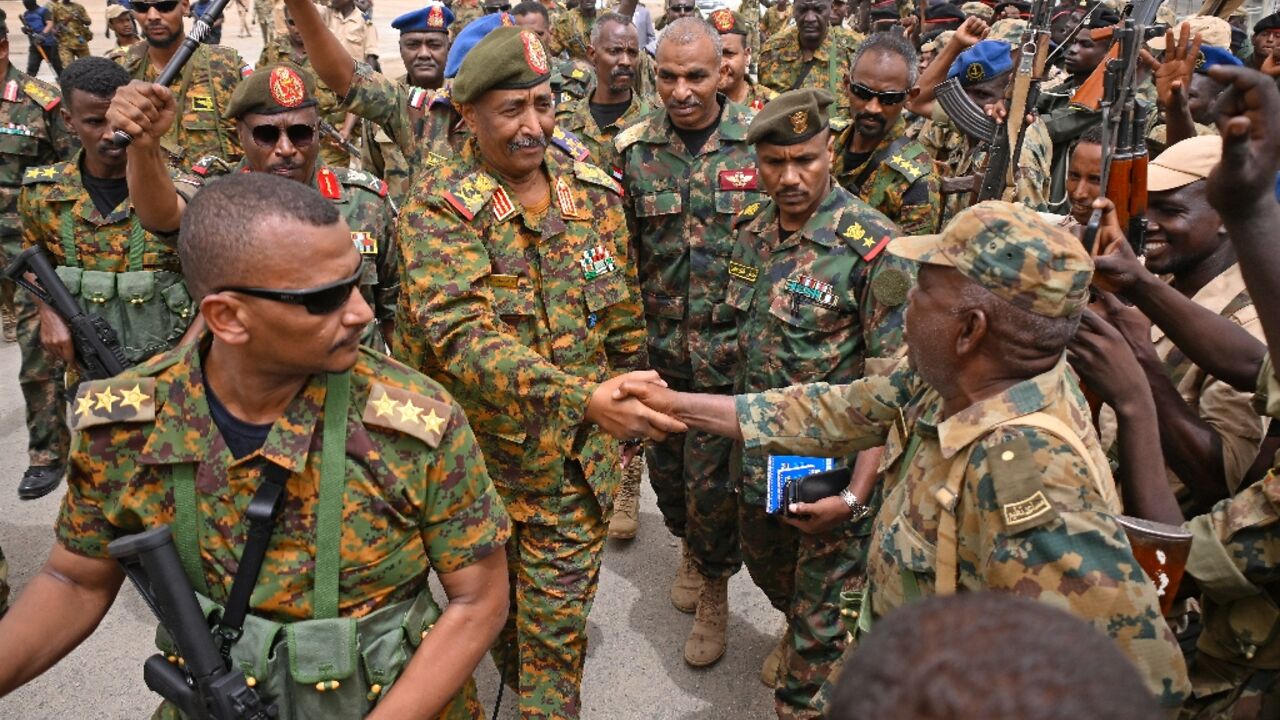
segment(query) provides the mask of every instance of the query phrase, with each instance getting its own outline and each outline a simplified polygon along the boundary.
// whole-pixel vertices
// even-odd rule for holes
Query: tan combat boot
[[[671,601],[674,607],[684,613],[693,613],[697,606],[699,597],[703,584],[703,578],[697,569],[686,541],[682,541],[682,560],[670,592]]]
[[[727,589],[729,578],[704,578],[696,609],[695,620],[685,646],[684,656],[687,663],[695,667],[704,667],[712,665],[722,657],[726,648],[726,633],[728,613]]]
[[[644,464],[642,454],[631,460],[623,470],[623,477],[615,499],[613,513],[608,530],[608,538],[620,540],[631,540],[637,535],[639,523],[639,496]]]
[[[784,629],[775,646],[764,660],[760,673],[760,680],[766,687],[776,688],[777,686],[788,637],[788,633]]]

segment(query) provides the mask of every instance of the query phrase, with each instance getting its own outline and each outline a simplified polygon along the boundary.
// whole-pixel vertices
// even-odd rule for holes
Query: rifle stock
[[[1095,111],[1099,110],[1103,99],[1108,66],[1111,61],[1119,58],[1119,44],[1113,44],[1104,58],[1086,80],[1077,89],[1070,100],[1071,104]]]
[[[1130,542],[1135,559],[1155,585],[1163,615],[1169,615],[1183,577],[1192,541],[1192,534],[1181,527],[1118,514],[1116,518]]]

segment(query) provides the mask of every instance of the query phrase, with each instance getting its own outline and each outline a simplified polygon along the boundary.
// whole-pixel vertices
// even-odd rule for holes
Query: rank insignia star
[[[87,395],[82,395],[76,399],[76,407],[75,414],[78,416],[84,416],[92,413],[94,408],[94,399]]]
[[[428,414],[421,419],[424,425],[429,432],[436,434],[440,433],[442,427],[446,419],[439,416],[436,412],[434,408],[431,408]]]
[[[371,403],[378,417],[392,417],[392,413],[397,409],[397,404],[384,392],[380,398]]]
[[[412,400],[406,400],[398,409],[402,421],[407,422],[418,422],[422,409],[413,404]]]
[[[96,409],[103,409],[108,413],[112,412],[114,405],[119,399],[112,391],[110,387],[104,391],[96,394]]]
[[[132,407],[136,412],[141,410],[142,403],[148,398],[141,390],[139,385],[135,384],[133,388],[121,392],[120,403],[121,407]]]

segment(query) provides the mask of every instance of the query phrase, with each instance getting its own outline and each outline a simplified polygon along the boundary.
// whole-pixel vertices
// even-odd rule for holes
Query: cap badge
[[[986,74],[981,64],[977,62],[972,62],[966,70],[966,77],[971,81],[980,81],[986,79]]]
[[[434,28],[445,28],[445,20],[442,6],[434,5],[429,10],[427,16],[427,26]]]
[[[515,25],[515,24],[511,16],[507,13],[503,12],[500,18],[500,25],[504,27],[510,27]]]
[[[524,48],[524,53],[526,61],[531,70],[540,75],[549,74],[549,66],[545,50],[540,41],[533,33],[526,31],[521,31],[521,38]]]
[[[734,28],[734,19],[731,11],[722,8],[716,11],[711,14],[711,20],[715,28],[722,33],[728,32]]]
[[[305,98],[306,90],[301,77],[292,69],[285,67],[277,67],[272,70],[268,80],[269,91],[272,99],[281,107],[292,108],[301,104]]]
[[[793,113],[788,117],[794,134],[799,135],[803,134],[808,129],[808,112],[804,110],[800,110]]]

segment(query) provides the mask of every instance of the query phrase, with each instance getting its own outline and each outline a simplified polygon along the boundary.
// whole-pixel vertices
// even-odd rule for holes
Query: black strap
[[[249,503],[246,513],[249,523],[248,535],[217,632],[222,640],[220,650],[224,659],[228,659],[233,645],[241,637],[244,620],[247,614],[253,589],[256,585],[274,528],[274,523],[282,505],[288,470],[270,462],[265,471],[265,479]]]
[[[799,75],[789,88],[789,90],[795,90],[800,88],[807,78],[811,71],[817,59],[812,57],[809,61],[805,62]]]
[[[878,167],[883,164],[884,160],[896,153],[911,140],[904,134],[889,144],[883,151],[868,158],[861,173],[854,180],[854,186],[860,193],[863,184],[874,171]]]

